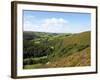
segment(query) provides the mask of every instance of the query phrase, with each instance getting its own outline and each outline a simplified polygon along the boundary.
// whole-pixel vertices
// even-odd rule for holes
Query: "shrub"
[[[28,59],[23,61],[23,65],[29,65],[33,64],[33,60],[32,59]]]

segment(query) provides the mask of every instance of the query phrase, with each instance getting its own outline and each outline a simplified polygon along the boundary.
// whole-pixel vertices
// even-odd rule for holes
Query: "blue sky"
[[[34,11],[24,10],[23,13],[23,23],[24,31],[31,31],[44,32],[59,33],[77,33],[85,31],[87,31],[91,30],[91,14],[89,13],[83,13],[67,12],[56,12],[40,11]]]

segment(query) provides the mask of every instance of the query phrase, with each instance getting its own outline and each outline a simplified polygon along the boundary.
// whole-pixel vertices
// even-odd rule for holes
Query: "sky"
[[[39,11],[23,10],[23,30],[26,31],[30,31],[43,32],[58,33],[77,33],[86,31],[90,31],[91,29],[91,14],[89,13],[84,13],[68,12],[62,12],[46,11]]]

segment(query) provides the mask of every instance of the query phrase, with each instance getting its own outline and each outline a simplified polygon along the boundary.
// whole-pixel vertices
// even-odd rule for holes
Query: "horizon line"
[[[43,33],[41,32],[48,33],[63,33],[61,34],[68,33],[72,33],[70,34],[77,33],[88,32],[92,31],[90,30],[77,32],[52,32],[40,31],[31,31],[33,30],[29,31],[26,30],[26,32],[39,32]],[[22,31],[25,32],[25,30]]]

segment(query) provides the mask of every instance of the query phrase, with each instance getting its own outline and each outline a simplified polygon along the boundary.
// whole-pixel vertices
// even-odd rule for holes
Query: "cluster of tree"
[[[33,41],[28,41],[30,40],[26,41],[24,39],[23,48],[24,46],[23,51],[23,55],[24,53],[23,58],[26,59],[24,58],[29,58],[33,57],[31,58],[38,57],[46,56],[52,53],[54,49],[55,48],[53,48],[49,45],[43,45],[42,41],[38,43],[38,44]]]

